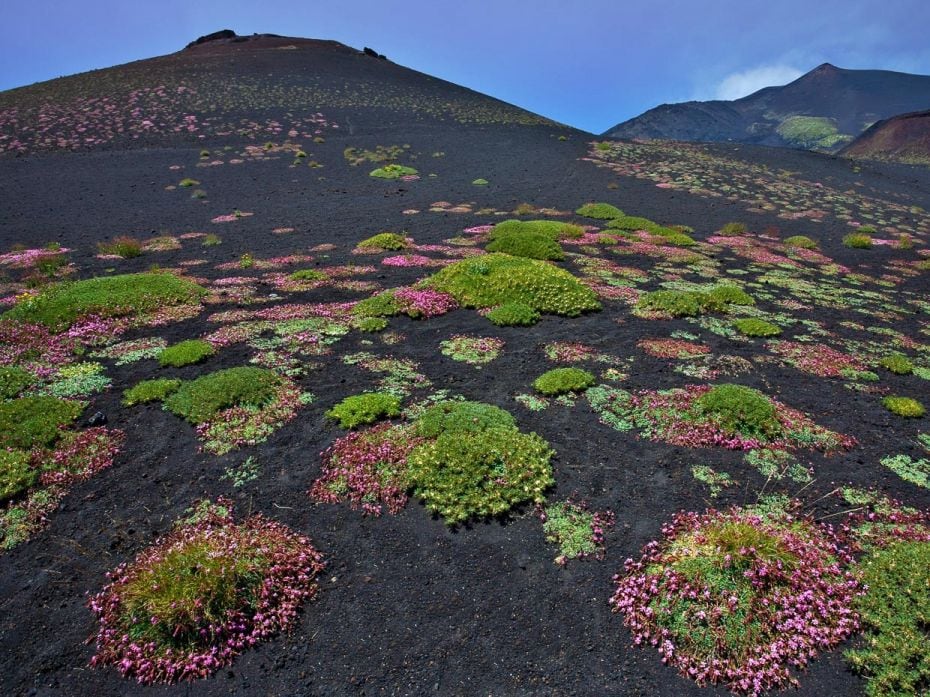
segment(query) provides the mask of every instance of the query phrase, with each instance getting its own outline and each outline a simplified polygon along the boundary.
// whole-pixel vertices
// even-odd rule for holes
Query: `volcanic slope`
[[[930,77],[890,71],[842,69],[826,63],[784,86],[767,87],[745,97],[731,101],[696,101],[661,105],[606,131],[604,135],[616,138],[635,138],[714,142],[735,142],[835,152],[877,121],[930,106]]]
[[[928,511],[930,494],[901,463],[925,461],[926,417],[904,419],[881,405],[888,394],[922,398],[930,368],[926,262],[930,229],[927,176],[908,168],[763,147],[606,141],[333,42],[258,36],[206,41],[173,55],[0,94],[6,153],[0,157],[0,296],[11,314],[0,320],[2,365],[19,365],[33,378],[24,395],[69,395],[82,410],[58,443],[43,449],[49,467],[73,457],[74,443],[108,434],[116,454],[96,453],[90,467],[48,472],[5,501],[0,524],[0,680],[8,694],[309,695],[726,695],[724,686],[701,687],[663,663],[654,646],[636,646],[622,614],[610,612],[613,578],[677,513],[795,497],[813,516],[836,521],[869,489]],[[86,603],[108,583],[107,573],[150,549],[199,500],[223,496],[241,519],[256,512],[310,538],[327,563],[317,597],[303,606],[290,631],[260,642],[210,676],[188,683],[142,687],[115,666],[90,667],[99,623]],[[376,516],[348,505],[344,481],[327,479],[325,450],[345,447],[352,434],[326,413],[344,398],[373,390],[392,394],[405,412],[390,423],[408,427],[431,402],[462,397],[508,410],[522,433],[535,432],[551,446],[554,484],[544,489],[546,505],[584,502],[605,526],[586,558],[567,558],[547,537],[531,495],[506,514],[450,527],[415,495]],[[482,255],[494,224],[512,218],[573,223],[557,232],[562,258],[551,263],[586,311],[546,314],[533,326],[497,326],[462,295],[451,301],[433,275],[462,260],[490,279],[498,263],[542,273],[549,267]],[[197,283],[206,294],[116,317],[105,303],[64,330],[27,321],[51,281],[139,273],[153,269]],[[763,391],[790,425],[781,450],[712,447],[713,424],[690,424],[670,409],[622,413],[619,404],[688,400],[725,381]],[[219,370],[245,366],[269,369],[286,388],[269,403],[231,408],[196,428],[156,402],[125,405],[125,391],[152,377],[192,381]],[[723,303],[704,315],[672,318],[639,303],[650,291],[706,289],[738,285],[756,304]],[[798,695],[863,694],[865,683],[835,649],[823,651],[798,677]],[[541,373],[582,366],[596,383],[587,393],[546,396],[533,387]],[[209,343],[199,362],[177,367],[162,356],[163,348],[191,338]],[[782,333],[769,339],[740,334],[735,320],[762,319]],[[900,375],[878,365],[891,352],[907,354],[914,370]],[[852,249],[842,239],[871,225],[870,249]],[[358,244],[387,230],[392,250]],[[487,487],[507,487],[499,456]],[[812,238],[813,250],[787,243],[799,234]],[[360,317],[359,308],[384,308],[385,317]],[[373,506],[381,500],[370,490],[357,503]]]
[[[915,165],[930,165],[930,110],[901,115],[876,123],[841,151],[840,155],[854,159],[874,160]]]

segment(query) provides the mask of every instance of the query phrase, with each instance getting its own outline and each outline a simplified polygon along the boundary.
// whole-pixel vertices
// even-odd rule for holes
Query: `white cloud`
[[[759,67],[731,74],[724,78],[717,86],[714,98],[722,100],[734,100],[748,95],[764,87],[785,85],[803,75],[803,71],[788,65],[780,64]]]

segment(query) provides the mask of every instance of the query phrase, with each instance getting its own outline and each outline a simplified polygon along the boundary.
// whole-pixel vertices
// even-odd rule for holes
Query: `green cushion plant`
[[[719,230],[719,234],[723,236],[737,236],[745,234],[748,230],[746,224],[741,222],[728,222]]]
[[[18,367],[12,366],[0,366],[0,400],[13,398],[17,396],[28,387],[35,383],[35,379],[33,375],[26,371]]]
[[[524,220],[510,219],[498,223],[489,231],[488,236],[489,241],[493,241],[502,236],[518,233],[523,234],[545,235],[554,241],[579,238],[584,234],[584,230],[581,226],[558,221],[542,220]]]
[[[899,416],[906,418],[918,418],[923,416],[925,412],[924,406],[918,401],[912,398],[900,396],[887,396],[882,399],[883,406],[891,412]]]
[[[397,417],[400,413],[401,399],[389,393],[364,393],[347,397],[326,412],[326,416],[338,421],[341,427],[345,429],[351,429],[361,425],[373,423],[384,418]]]
[[[543,234],[533,233],[510,233],[497,236],[485,247],[488,252],[498,252],[520,257],[543,260],[554,260],[559,261],[564,259],[564,251],[558,242]]]
[[[844,246],[856,249],[870,249],[873,243],[871,238],[869,235],[858,233],[852,233],[844,236],[842,240]]]
[[[573,392],[582,392],[595,384],[595,376],[589,372],[579,368],[567,367],[554,369],[541,374],[534,382],[534,388],[540,393],[548,396],[557,395]]]
[[[180,342],[164,349],[158,356],[159,363],[164,367],[181,367],[201,362],[215,353],[215,349],[209,342],[199,339],[193,339]]]
[[[905,356],[901,354],[894,354],[885,357],[880,360],[879,365],[895,374],[902,375],[907,375],[912,373],[914,369],[913,363]]]
[[[583,205],[576,210],[576,214],[585,217],[596,219],[606,220],[618,218],[625,215],[623,211],[616,207],[610,204],[601,202],[602,203],[588,203]]]
[[[25,450],[35,447],[44,447],[53,444],[59,437],[61,428],[73,422],[83,410],[79,403],[50,396],[41,395],[23,397],[0,403],[0,442],[4,447]]]
[[[132,406],[137,404],[146,403],[157,401],[162,401],[170,395],[177,391],[183,382],[179,379],[159,378],[157,379],[145,380],[138,383],[124,392],[122,403],[126,406]]]
[[[409,246],[406,238],[402,235],[391,232],[382,232],[359,242],[356,247],[367,249],[374,249],[392,251],[404,249]]]
[[[500,326],[530,326],[535,324],[540,320],[540,315],[534,308],[522,303],[514,302],[503,304],[491,310],[486,316],[493,324]]]
[[[396,179],[405,176],[410,176],[418,174],[418,171],[414,168],[397,164],[388,164],[370,172],[371,177],[386,179]]]
[[[300,269],[288,275],[289,280],[302,281],[320,281],[325,280],[329,277],[324,272],[313,269]]]
[[[772,438],[781,431],[781,425],[777,418],[775,406],[767,396],[755,389],[735,384],[719,384],[698,398],[693,405],[698,413],[713,420],[723,431],[748,437]]]
[[[420,415],[415,424],[415,435],[427,438],[435,438],[444,433],[478,432],[493,428],[516,428],[516,423],[511,413],[492,405],[479,402],[449,400],[429,407]]]
[[[38,471],[31,466],[29,453],[18,450],[8,450],[0,449],[0,504],[18,496],[33,486],[38,479]]]
[[[806,236],[800,235],[795,235],[787,238],[783,241],[786,246],[807,249],[816,249],[818,245],[816,241]]]
[[[754,337],[767,337],[776,336],[782,333],[782,329],[778,326],[767,321],[756,318],[746,318],[733,321],[733,326],[741,333],[747,336]]]
[[[183,383],[178,390],[165,399],[165,406],[169,411],[193,424],[200,424],[215,416],[219,411],[234,406],[261,407],[273,398],[276,389],[281,383],[281,378],[272,370],[255,367],[237,367],[214,372]]]

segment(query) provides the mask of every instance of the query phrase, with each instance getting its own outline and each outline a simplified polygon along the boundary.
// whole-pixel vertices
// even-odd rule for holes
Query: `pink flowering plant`
[[[859,627],[853,603],[863,589],[854,575],[843,569],[852,561],[830,527],[785,512],[771,511],[763,515],[736,508],[727,511],[683,512],[662,528],[663,539],[647,543],[639,560],[627,559],[624,574],[615,577],[616,590],[609,603],[614,611],[622,613],[637,645],[648,643],[658,648],[664,662],[700,684],[723,683],[735,692],[755,695],[797,683],[791,668],[802,668],[819,652],[839,644]]]
[[[234,522],[228,503],[221,500],[218,505],[201,507],[192,519],[184,521],[129,563],[124,563],[108,574],[110,583],[88,601],[100,624],[96,636],[97,651],[91,661],[93,667],[115,665],[124,676],[134,676],[141,684],[200,679],[231,663],[237,655],[295,624],[299,607],[318,593],[316,578],[324,567],[321,555],[307,538],[296,534],[283,525],[256,514],[241,523]]]
[[[569,560],[586,558],[603,559],[605,552],[604,536],[606,531],[614,526],[616,517],[612,511],[591,511],[585,502],[570,497],[568,500],[556,502],[544,507],[537,507],[546,541],[558,545],[559,553],[555,558],[555,563],[564,567]]]

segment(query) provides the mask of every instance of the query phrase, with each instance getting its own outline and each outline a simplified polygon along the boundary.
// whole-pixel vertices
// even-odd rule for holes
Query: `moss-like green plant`
[[[623,211],[613,205],[606,203],[587,203],[580,207],[575,211],[578,215],[589,218],[606,220],[618,218],[625,215]]]
[[[869,235],[857,233],[851,233],[844,236],[842,240],[843,244],[847,247],[857,249],[870,249],[873,243],[871,238]]]
[[[397,164],[389,164],[369,172],[371,177],[386,179],[396,179],[405,176],[410,176],[418,174],[418,171],[414,168]]]
[[[584,233],[584,229],[580,226],[559,221],[541,220],[524,220],[509,219],[496,224],[488,233],[488,240],[493,241],[500,237],[515,234],[523,234],[544,235],[554,241],[580,238]]]
[[[17,450],[10,450],[0,449],[0,503],[4,503],[8,500],[17,496],[24,492],[38,480],[38,471],[31,466],[29,453]]]
[[[514,303],[506,303],[495,308],[488,312],[486,316],[491,322],[498,326],[530,326],[536,324],[540,318],[540,314],[533,308],[525,304],[513,302]]]
[[[71,423],[82,412],[82,407],[79,403],[44,395],[24,397],[0,403],[0,442],[5,447],[23,450],[29,450],[34,447],[49,446],[59,438],[61,428]]]
[[[491,428],[478,431],[444,431],[437,438],[415,448],[408,457],[407,477],[416,495],[423,500],[429,510],[442,516],[447,524],[453,525],[472,518],[500,515],[522,502],[543,502],[545,490],[554,483],[550,461],[553,452],[545,440],[535,434],[523,434],[513,428]]]
[[[561,246],[547,235],[535,233],[511,233],[498,236],[485,247],[488,252],[498,252],[515,256],[541,260],[564,260],[564,252]]]
[[[841,143],[852,139],[851,136],[840,133],[833,118],[799,115],[792,115],[783,120],[776,129],[777,133],[788,142],[794,145],[806,148],[830,149]]]
[[[190,178],[184,178],[179,182],[178,186],[186,188],[200,185],[200,181]]]
[[[358,302],[352,309],[353,313],[359,317],[363,317],[374,318],[392,316],[400,312],[400,306],[394,296],[394,290],[387,290]]]
[[[725,236],[739,236],[747,233],[748,229],[745,223],[739,222],[728,222],[719,230],[718,234]]]
[[[610,220],[607,224],[607,228],[628,231],[637,231],[642,230],[657,235],[661,236],[664,231],[667,234],[681,234],[681,231],[670,228],[666,228],[659,224],[647,218],[636,216],[628,216],[624,215]]]
[[[594,292],[579,282],[573,275],[546,262],[495,253],[468,258],[445,267],[424,281],[423,285],[452,295],[461,306],[468,307],[487,308],[514,302],[521,303],[541,312],[573,317],[588,311],[600,310],[601,306]]]
[[[856,604],[867,639],[860,648],[849,650],[844,654],[853,668],[867,678],[866,693],[871,697],[886,697],[925,694],[930,681],[930,655],[927,644],[927,627],[930,623],[930,586],[927,582],[927,570],[930,566],[930,541],[900,541],[871,553],[860,563],[867,592],[856,600]]]
[[[913,460],[910,456],[903,454],[898,455],[882,458],[881,464],[894,472],[904,480],[923,488],[930,488],[930,460],[924,459]]]
[[[755,389],[735,384],[722,384],[714,387],[695,401],[694,406],[697,413],[712,420],[724,431],[747,437],[760,437],[769,439],[778,434],[782,427],[776,416],[775,406],[767,396]]]
[[[866,235],[871,235],[876,234],[877,230],[874,226],[870,225],[862,225],[855,229],[859,233]]]
[[[902,354],[895,354],[884,357],[880,360],[879,365],[895,374],[902,375],[907,375],[913,373],[914,366],[910,359]]]
[[[804,235],[795,235],[787,238],[783,241],[786,246],[805,249],[816,249],[818,245],[816,241]]]
[[[209,342],[199,339],[193,339],[180,342],[164,349],[158,356],[159,362],[163,367],[180,367],[200,362],[215,354],[215,349]]]
[[[437,403],[427,408],[419,417],[415,423],[415,434],[427,438],[434,438],[443,433],[477,432],[492,428],[516,428],[516,423],[511,413],[492,405],[479,402],[450,400]]]
[[[150,380],[145,380],[124,391],[122,402],[125,406],[130,406],[157,401],[162,401],[177,390],[183,384],[180,379],[159,378]]]
[[[320,281],[325,280],[329,277],[324,272],[312,269],[301,269],[290,274],[288,279],[298,281]]]
[[[360,425],[373,423],[383,418],[395,417],[399,415],[401,402],[399,398],[389,393],[365,393],[347,397],[326,412],[326,416],[338,421],[342,428],[351,429]]]
[[[920,402],[912,398],[900,396],[887,396],[882,399],[883,406],[891,412],[899,416],[906,418],[917,418],[922,417],[925,413],[925,408]]]
[[[568,367],[549,370],[538,377],[534,382],[534,388],[543,395],[551,396],[573,392],[582,392],[595,384],[595,376],[589,372],[579,368]]]
[[[748,294],[740,288],[736,286],[727,284],[720,284],[710,288],[707,293],[711,299],[717,303],[728,305],[750,306],[755,304],[755,300]]]
[[[281,379],[274,371],[255,367],[237,367],[214,372],[183,383],[180,388],[165,400],[165,406],[169,411],[193,424],[203,423],[225,408],[236,406],[261,407],[273,398],[276,387],[280,386]]]
[[[658,312],[675,317],[682,317],[697,316],[713,309],[722,309],[721,305],[714,306],[711,298],[705,293],[697,291],[658,290],[644,294],[637,302],[637,308],[648,311]]]
[[[0,400],[9,399],[16,397],[24,390],[35,382],[34,376],[21,368],[13,366],[0,366]]]
[[[388,232],[383,232],[363,240],[357,244],[357,247],[364,249],[388,250],[393,251],[408,248],[408,243],[404,236],[396,233]]]
[[[369,333],[374,333],[382,331],[389,326],[389,322],[382,317],[370,316],[366,317],[362,316],[354,322],[354,325],[358,330]]]
[[[116,317],[152,311],[165,306],[196,302],[206,291],[192,281],[169,274],[148,272],[144,273],[91,278],[83,281],[55,284],[32,298],[22,301],[4,314],[5,318],[21,321],[41,323],[54,330],[64,330],[83,316],[93,315],[105,317]]]
[[[767,321],[756,318],[746,318],[733,321],[733,325],[738,331],[747,336],[754,337],[767,337],[776,336],[782,333],[782,329],[778,326]]]

